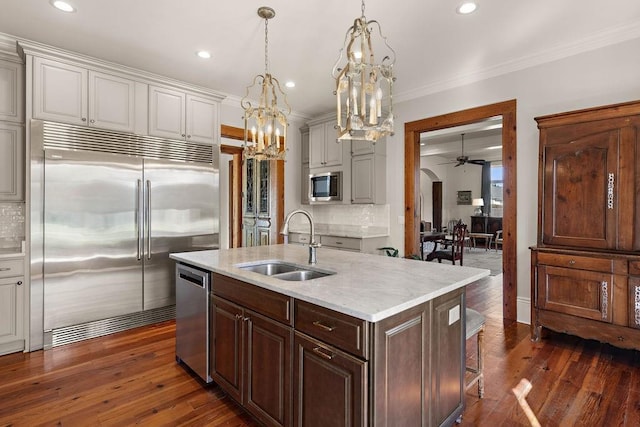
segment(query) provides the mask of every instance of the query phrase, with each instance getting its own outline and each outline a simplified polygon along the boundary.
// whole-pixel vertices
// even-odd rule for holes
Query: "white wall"
[[[448,159],[436,156],[428,157],[421,157],[420,168],[432,170],[442,182],[443,191],[442,206],[442,225],[446,226],[449,220],[460,219],[470,227],[470,218],[476,208],[469,205],[457,205],[457,191],[471,191],[472,198],[481,198],[481,186],[482,166],[470,164],[454,167],[454,164],[450,164]],[[424,220],[432,222],[432,180],[425,172],[420,173],[420,191],[423,197],[423,206],[422,215]]]
[[[530,265],[530,252],[528,248],[536,243],[537,207],[538,133],[534,117],[554,113],[640,99],[640,42],[640,38],[569,57],[549,63],[408,101],[394,105],[397,126],[395,136],[388,138],[387,171],[399,171],[387,174],[387,189],[403,189],[404,151],[404,123],[443,114],[512,99],[517,99],[517,246],[518,320],[529,323]],[[404,191],[389,191],[387,197],[391,211],[391,245],[402,249],[404,245],[404,226],[399,219],[404,217]]]

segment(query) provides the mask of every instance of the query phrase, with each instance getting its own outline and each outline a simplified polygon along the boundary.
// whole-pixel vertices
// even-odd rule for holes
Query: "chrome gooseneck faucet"
[[[321,246],[320,244],[315,241],[315,228],[313,220],[309,212],[301,209],[296,209],[288,214],[285,219],[284,224],[280,233],[288,237],[289,222],[294,215],[299,213],[302,214],[308,218],[310,225],[310,232],[309,255],[309,264],[317,264],[317,258],[316,249]]]

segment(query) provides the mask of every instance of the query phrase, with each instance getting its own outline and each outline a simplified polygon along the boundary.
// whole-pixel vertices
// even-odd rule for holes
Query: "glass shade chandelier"
[[[244,134],[243,155],[244,159],[269,160],[284,160],[286,151],[287,127],[288,127],[287,116],[291,111],[285,93],[281,88],[278,80],[269,73],[268,47],[268,21],[275,16],[275,11],[269,7],[260,7],[256,14],[265,20],[265,72],[254,77],[252,84],[247,87],[245,95],[240,102],[244,112]],[[260,94],[252,99],[259,99],[259,104],[255,107],[249,99],[252,89],[257,86],[260,88]],[[282,95],[285,111],[278,106],[278,94]]]
[[[355,19],[353,24],[347,31],[344,44],[332,73],[336,81],[337,123],[336,127],[339,141],[353,139],[375,141],[384,136],[394,134],[394,119],[392,107],[393,67],[395,60],[395,51],[388,45],[386,37],[383,36],[380,24],[376,20],[368,21],[365,16],[365,5],[363,0],[361,6],[362,16]],[[386,54],[378,64],[375,60],[373,35],[377,32],[383,44],[376,47],[387,47],[390,56]],[[346,65],[339,65],[346,60]]]

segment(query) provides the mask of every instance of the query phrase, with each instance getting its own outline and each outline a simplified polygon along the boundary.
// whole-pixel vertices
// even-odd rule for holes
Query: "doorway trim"
[[[505,101],[405,123],[405,172],[404,176],[405,198],[405,239],[404,249],[405,255],[419,253],[419,232],[420,220],[416,202],[419,198],[420,184],[420,133],[469,124],[496,116],[502,116],[502,138],[503,188],[503,273],[503,320],[517,320],[517,226],[516,179],[517,172],[516,151],[516,99]]]

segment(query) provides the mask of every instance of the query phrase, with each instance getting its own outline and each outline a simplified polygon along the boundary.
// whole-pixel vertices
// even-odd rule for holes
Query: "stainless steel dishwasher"
[[[211,287],[211,276],[210,272],[187,265],[179,263],[176,266],[176,360],[185,364],[203,380],[207,383],[212,381],[209,372],[209,294]]]

